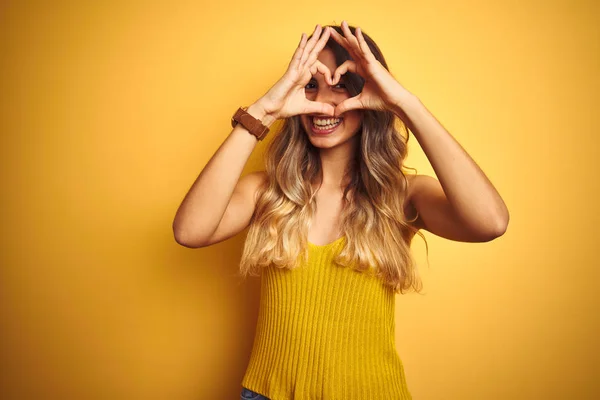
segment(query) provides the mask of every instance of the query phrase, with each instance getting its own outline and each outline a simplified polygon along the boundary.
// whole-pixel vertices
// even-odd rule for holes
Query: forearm
[[[416,96],[406,92],[393,111],[402,119],[418,141],[433,168],[446,196],[458,215],[469,225],[476,226],[484,222],[495,221],[500,224],[508,222],[508,210],[500,195],[484,173],[470,156],[443,126],[436,119]]]
[[[225,212],[244,167],[258,142],[257,138],[248,132],[240,123],[233,129],[202,170],[183,200],[177,211],[173,224],[173,229],[175,236],[180,238],[189,237],[197,238],[208,237],[216,230]],[[255,103],[246,110],[254,117],[261,120],[265,125],[270,126],[275,119],[266,115],[259,103]]]

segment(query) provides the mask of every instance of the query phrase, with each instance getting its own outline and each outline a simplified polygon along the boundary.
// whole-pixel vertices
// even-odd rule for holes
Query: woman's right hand
[[[300,114],[319,114],[334,115],[334,106],[330,104],[312,101],[306,99],[305,88],[312,76],[318,72],[324,75],[327,83],[332,84],[332,78],[329,68],[316,59],[330,37],[330,27],[323,29],[317,25],[311,39],[307,40],[306,34],[302,34],[301,40],[283,77],[258,101],[266,113],[275,119],[285,118]]]

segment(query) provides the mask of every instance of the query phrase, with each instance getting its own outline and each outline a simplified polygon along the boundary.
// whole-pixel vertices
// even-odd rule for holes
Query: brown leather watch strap
[[[260,141],[266,136],[270,129],[266,126],[259,120],[255,118],[246,111],[248,107],[240,107],[233,116],[231,121],[232,127],[236,126],[238,122],[252,134]]]

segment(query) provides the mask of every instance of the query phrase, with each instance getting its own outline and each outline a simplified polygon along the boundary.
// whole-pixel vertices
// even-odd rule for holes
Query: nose
[[[321,85],[318,89],[314,101],[332,104],[330,105],[336,106],[338,102],[336,95],[332,89],[327,85]]]

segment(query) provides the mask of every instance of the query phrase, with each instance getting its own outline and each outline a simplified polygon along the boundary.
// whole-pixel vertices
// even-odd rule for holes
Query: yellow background
[[[506,235],[492,242],[475,244],[448,241],[426,233],[431,251],[428,268],[423,240],[416,238],[412,249],[424,275],[425,295],[397,296],[397,345],[414,399],[599,399],[598,366],[599,287],[598,236],[599,151],[598,128],[600,52],[599,3],[594,1],[349,1],[341,2],[113,2],[4,2],[0,5],[2,236],[0,289],[2,377],[0,398],[10,399],[237,399],[251,348],[258,308],[258,278],[243,282],[235,277],[245,233],[206,249],[186,249],[174,241],[171,225],[176,209],[195,178],[230,131],[230,117],[237,107],[255,101],[283,74],[302,32],[311,33],[315,24],[339,23],[344,19],[363,28],[379,44],[395,77],[427,106],[484,170],[508,204],[512,218]],[[424,174],[434,173],[412,134],[408,164]],[[262,168],[263,142],[253,154],[244,173]]]

